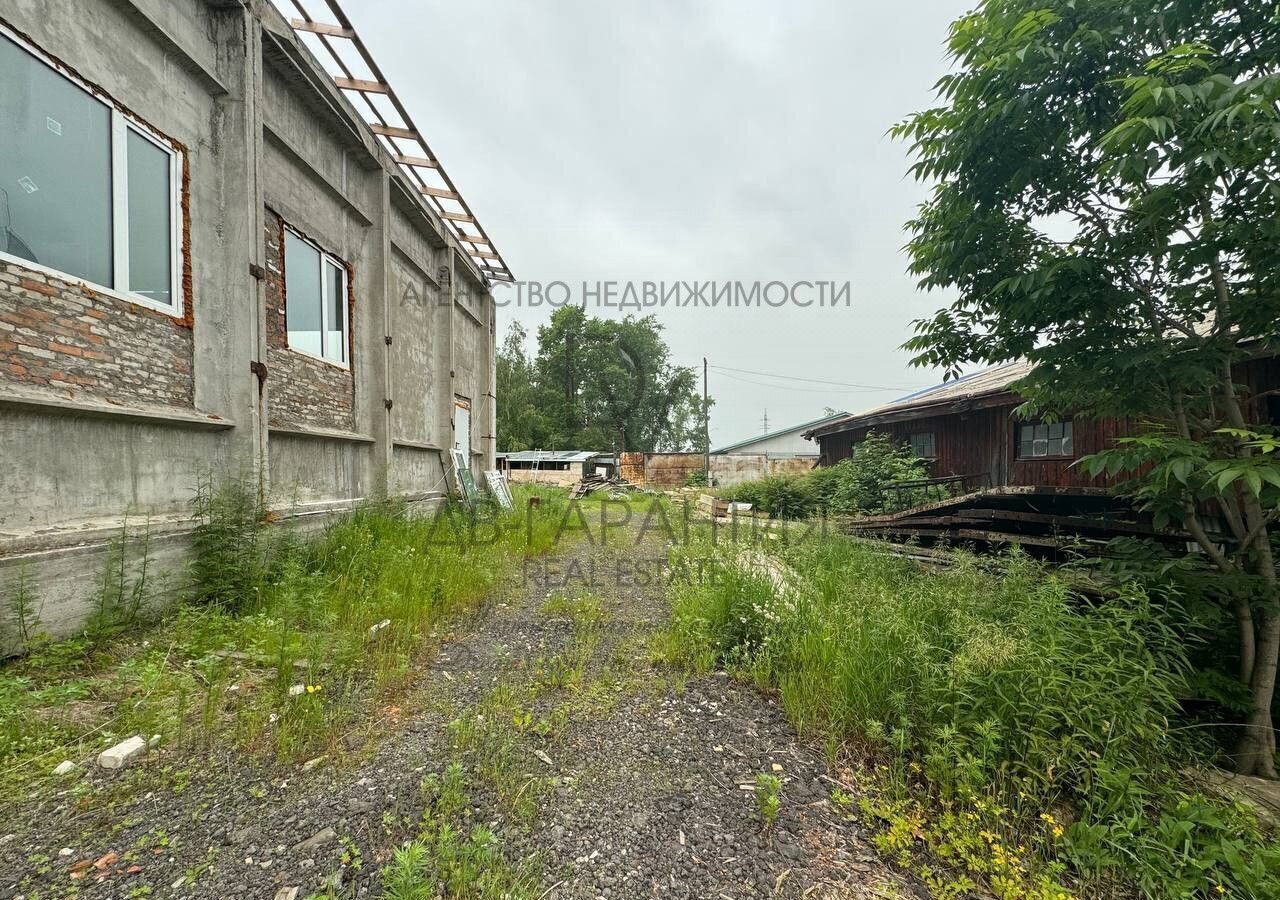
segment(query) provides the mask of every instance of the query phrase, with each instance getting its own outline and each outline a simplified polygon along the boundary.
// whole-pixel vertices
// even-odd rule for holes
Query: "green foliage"
[[[215,481],[213,477],[205,477],[198,485],[192,505],[196,526],[193,532],[190,571],[192,600],[197,603],[212,605],[233,612],[258,608],[269,578],[267,510],[253,484],[246,480]]]
[[[708,480],[707,473],[702,470],[697,470],[689,473],[686,477],[684,486],[689,487],[704,487],[708,485]]]
[[[915,456],[907,442],[895,443],[889,436],[871,431],[857,447],[853,456],[832,466],[815,469],[809,476],[819,506],[833,513],[850,515],[879,513],[914,504],[919,499],[908,492],[885,491],[887,485],[929,478],[929,473],[925,463]]]
[[[765,828],[771,828],[776,821],[780,810],[782,781],[778,776],[768,773],[762,773],[756,776],[755,790],[758,812]]]
[[[1165,433],[1107,455],[1096,469],[1112,475],[1125,471],[1147,483],[1134,491],[1161,520],[1184,524],[1226,578],[1247,587],[1239,599],[1240,675],[1254,698],[1234,760],[1240,772],[1274,777],[1276,746],[1271,714],[1280,641],[1280,566],[1273,551],[1280,471],[1267,458],[1270,438],[1245,431],[1259,410],[1240,378],[1242,365],[1280,346],[1280,21],[1270,0],[1145,3],[1024,0],[988,0],[952,26],[949,46],[957,66],[936,85],[942,105],[918,113],[893,130],[915,150],[914,175],[935,187],[910,226],[911,269],[925,288],[952,292],[950,305],[918,323],[908,344],[918,364],[944,367],[952,375],[967,363],[1028,358],[1036,367],[1016,388],[1026,397],[1025,411],[1052,415],[1123,416],[1153,420]],[[1228,530],[1229,543],[1207,531],[1213,516]]]
[[[928,478],[928,470],[905,443],[896,443],[886,435],[872,431],[857,447],[853,456],[834,465],[816,468],[802,475],[770,476],[740,484],[723,492],[727,499],[751,503],[776,518],[791,519],[805,518],[821,511],[843,515],[873,514],[912,505],[922,498],[908,489],[901,492],[885,490],[888,485]]]
[[[556,310],[548,324],[538,329],[538,350],[531,360],[525,350],[526,332],[514,323],[498,355],[498,391],[504,402],[499,407],[498,446],[503,451],[543,448],[571,448],[628,451],[704,449],[703,404],[693,369],[672,364],[660,323],[652,316],[615,320],[588,317],[582,307],[566,306]]]
[[[1225,497],[1233,500],[1241,490],[1256,498],[1264,509],[1280,509],[1280,456],[1275,452],[1280,440],[1271,434],[1244,429],[1222,428],[1200,440],[1184,438],[1169,430],[1154,426],[1147,434],[1117,439],[1117,446],[1083,458],[1079,464],[1091,475],[1142,474],[1123,485],[1121,490],[1136,500],[1140,507],[1152,512],[1157,529],[1184,524],[1190,507]]]
[[[0,666],[0,767],[9,773],[45,773],[64,756],[88,752],[106,739],[159,733],[167,746],[199,750],[219,736],[246,751],[293,760],[332,751],[342,735],[365,726],[370,709],[397,701],[411,688],[446,623],[472,610],[519,559],[549,550],[566,503],[564,493],[542,492],[543,501],[526,521],[524,503],[493,520],[474,522],[468,510],[446,508],[439,517],[413,517],[397,503],[371,504],[344,515],[309,538],[263,533],[224,554],[209,544],[194,571],[208,574],[152,628],[119,630],[58,642],[34,642],[28,655]],[[248,503],[232,499],[209,504],[203,541],[228,532],[235,521],[265,528]],[[251,576],[228,570],[243,555],[255,569]]]
[[[462,767],[455,762],[446,769],[443,776],[429,775],[422,781],[423,814],[418,837],[397,849],[391,862],[382,870],[383,895],[392,900],[430,900],[441,897],[463,900],[519,900],[536,897],[536,879],[527,867],[513,867],[504,860],[500,839],[488,828],[479,824],[468,827],[466,820],[470,813],[471,801]]]
[[[803,476],[771,475],[737,485],[723,492],[725,497],[735,502],[751,503],[754,508],[762,510],[779,519],[801,519],[812,515],[816,508],[816,496],[807,478]]]
[[[1079,882],[1083,896],[1209,896],[1222,883],[1236,896],[1259,896],[1280,889],[1280,849],[1261,836],[1246,812],[1202,794],[1181,768],[1195,764],[1189,747],[1169,728],[1189,668],[1181,641],[1136,589],[1113,601],[1087,605],[1050,571],[1018,553],[994,562],[963,557],[949,571],[925,572],[910,562],[840,538],[791,545],[783,557],[809,581],[795,594],[779,595],[771,580],[739,569],[709,547],[686,549],[687,555],[708,554],[715,577],[679,580],[673,588],[673,641],[698,666],[724,665],[779,692],[788,714],[802,731],[857,739],[891,761],[881,780],[888,794],[874,814],[886,823],[929,821],[932,838],[917,838],[920,828],[903,826],[908,850],[945,848],[952,864],[995,887],[997,876],[1006,880],[1001,897],[1053,897],[1060,877]]]

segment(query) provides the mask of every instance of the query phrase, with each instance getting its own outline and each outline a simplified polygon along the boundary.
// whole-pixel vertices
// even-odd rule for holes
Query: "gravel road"
[[[476,779],[468,817],[495,830],[507,859],[534,872],[544,898],[924,897],[924,893],[880,860],[857,823],[832,806],[824,753],[798,738],[776,702],[721,674],[688,676],[651,665],[647,639],[667,619],[662,544],[617,533],[609,548],[581,540],[548,563],[530,564],[507,581],[475,620],[459,626],[404,708],[376,710],[391,726],[373,748],[359,747],[304,767],[269,765],[215,749],[198,758],[153,752],[144,764],[113,773],[90,766],[70,789],[49,785],[26,797],[0,800],[0,897],[288,898],[381,896],[380,869],[422,815],[421,779],[456,760],[491,777]],[[766,828],[758,806],[754,779],[763,772],[782,782],[778,819]],[[459,721],[482,730],[468,742],[460,737]],[[509,741],[499,760],[491,753],[499,736]]]

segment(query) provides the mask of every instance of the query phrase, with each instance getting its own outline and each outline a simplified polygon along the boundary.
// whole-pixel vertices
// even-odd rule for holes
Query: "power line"
[[[781,384],[765,382],[725,372],[719,372],[720,377],[731,379],[740,382],[773,389],[794,392],[823,394],[828,396],[849,394],[848,389],[838,388],[823,388],[792,386]]]
[[[886,390],[893,391],[910,391],[921,389],[878,385],[870,385],[811,378],[750,370],[714,365],[709,367],[724,372],[734,372],[786,380],[838,386],[863,390],[882,391]]]

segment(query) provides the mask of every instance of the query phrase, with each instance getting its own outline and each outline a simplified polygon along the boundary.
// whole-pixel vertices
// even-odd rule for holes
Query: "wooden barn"
[[[804,434],[820,445],[819,465],[831,465],[852,456],[860,442],[873,430],[906,443],[929,465],[930,479],[898,488],[921,502],[904,512],[867,519],[854,527],[860,531],[928,540],[943,538],[993,543],[1013,542],[1054,547],[1092,533],[1099,540],[1117,533],[1155,533],[1111,493],[1117,479],[1090,477],[1076,461],[1113,445],[1116,438],[1137,432],[1137,422],[1120,419],[1070,418],[1056,422],[1018,419],[1013,412],[1022,401],[1011,386],[1030,372],[1028,361],[1013,361],[912,394],[899,400],[816,427]],[[1280,357],[1266,352],[1238,367],[1237,380],[1249,394],[1248,412],[1254,421],[1280,426]]]

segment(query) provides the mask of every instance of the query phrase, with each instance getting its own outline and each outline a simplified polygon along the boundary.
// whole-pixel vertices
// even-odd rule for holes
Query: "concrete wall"
[[[729,486],[771,475],[796,475],[805,473],[816,466],[818,459],[814,456],[792,456],[774,457],[763,454],[734,454],[713,455],[710,460],[712,477],[716,486]]]
[[[537,484],[565,487],[571,487],[579,482],[583,476],[581,465],[575,465],[566,470],[526,469],[514,469],[506,470],[508,481],[512,483]]]
[[[472,398],[473,471],[493,468],[494,302],[479,273],[275,9],[265,0],[243,5],[203,0],[81,0],[69,16],[64,0],[11,0],[0,9],[0,21],[169,142],[182,156],[184,274],[178,314],[156,312],[89,285],[11,260],[0,261],[0,532],[0,603],[22,572],[44,601],[43,628],[58,635],[78,628],[121,520],[148,521],[167,567],[178,572],[190,530],[189,503],[200,478],[249,475],[284,515],[332,512],[384,491],[432,503],[446,492],[454,394]],[[348,265],[351,334],[349,368],[334,367],[291,350],[285,337],[279,227],[283,221]],[[6,627],[0,604],[0,645]]]

